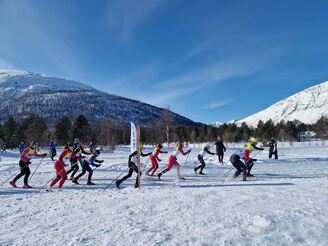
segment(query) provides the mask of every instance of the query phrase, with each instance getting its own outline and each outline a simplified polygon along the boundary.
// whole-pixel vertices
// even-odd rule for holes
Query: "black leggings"
[[[74,159],[70,159],[71,167],[67,172],[67,175],[72,172],[71,176],[72,178],[74,177],[76,173],[79,169],[78,161]]]
[[[201,165],[198,166],[195,170],[197,171],[199,168],[201,173],[206,165],[202,156],[200,155],[198,155],[198,159],[201,164]]]
[[[138,173],[138,168],[135,164],[135,163],[130,162],[129,165],[129,169],[128,174],[121,179],[117,180],[117,183],[120,184],[127,179],[131,177],[134,171],[137,173]],[[138,176],[137,174],[135,185],[135,187],[138,187],[139,181]],[[140,170],[140,177],[142,173],[141,172]]]
[[[217,153],[219,162],[221,162],[222,164],[224,156],[224,152],[222,151],[218,151]]]
[[[230,157],[230,161],[232,164],[237,170],[235,174],[235,176],[239,176],[243,171],[243,176],[246,177],[246,172],[247,168],[245,164],[240,160],[240,156],[236,154],[234,154]]]
[[[29,168],[29,164],[31,163],[26,163],[21,160],[20,159],[19,165],[21,169],[21,172],[15,177],[13,181],[15,182],[23,176],[25,175],[24,180],[24,184],[27,185],[28,183],[28,179],[31,172]]]
[[[87,170],[89,172],[88,177],[88,182],[91,182],[91,178],[92,178],[93,171],[90,167],[87,161],[83,161],[82,164],[82,171],[75,179],[76,181],[86,173]]]

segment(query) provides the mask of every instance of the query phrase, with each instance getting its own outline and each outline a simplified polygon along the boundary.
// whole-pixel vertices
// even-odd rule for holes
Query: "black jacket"
[[[226,151],[226,147],[224,145],[222,140],[218,141],[217,140],[214,144],[216,145],[216,151],[217,153],[221,152]]]

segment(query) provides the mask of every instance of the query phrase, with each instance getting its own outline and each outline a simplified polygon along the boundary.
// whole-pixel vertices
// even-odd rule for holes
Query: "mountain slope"
[[[275,124],[283,120],[287,121],[298,120],[302,122],[310,124],[314,123],[323,116],[328,115],[328,81],[323,83],[311,87],[293,95],[276,103],[262,111],[259,112],[239,121],[239,123],[245,122],[249,125],[255,127],[259,120],[266,121],[272,119]]]
[[[103,92],[81,83],[74,81],[27,72],[7,70],[0,70],[0,121],[2,121],[12,114],[18,121],[33,113],[42,116],[48,124],[53,125],[63,116],[67,116],[72,120],[81,114],[85,115],[89,120],[99,120],[110,115],[118,124],[127,124],[131,121],[144,126],[152,124],[155,121],[160,120],[163,109],[148,104]],[[182,125],[200,125],[178,114],[172,113],[173,124],[177,126]]]

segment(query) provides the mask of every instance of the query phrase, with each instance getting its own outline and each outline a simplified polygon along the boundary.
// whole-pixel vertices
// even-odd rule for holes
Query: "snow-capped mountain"
[[[316,85],[297,93],[272,105],[264,110],[250,116],[244,119],[239,121],[239,123],[246,122],[250,126],[257,127],[258,121],[262,120],[264,122],[270,119],[272,119],[274,123],[278,123],[282,120],[289,121],[298,120],[304,123],[310,124],[314,123],[323,116],[328,115],[328,81],[323,83]]]
[[[117,123],[128,123],[131,121],[144,126],[149,125],[160,119],[163,109],[148,104],[103,92],[94,88],[78,82],[29,72],[9,70],[0,70],[0,121],[2,121],[11,115],[20,120],[32,114],[41,115],[49,125],[54,125],[61,118],[66,116],[73,120],[79,115],[82,114],[92,121],[101,119],[108,116],[112,117]],[[200,124],[172,112],[173,125],[198,125]]]

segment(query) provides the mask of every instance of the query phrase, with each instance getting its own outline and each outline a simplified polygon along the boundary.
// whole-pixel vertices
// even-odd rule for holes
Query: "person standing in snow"
[[[269,159],[273,158],[272,157],[272,155],[274,155],[276,160],[277,158],[278,160],[278,155],[277,144],[276,140],[272,137],[269,143]]]
[[[73,180],[76,173],[79,169],[79,167],[78,163],[79,161],[82,168],[82,159],[85,157],[81,154],[90,155],[91,153],[85,151],[78,138],[75,138],[74,141],[74,149],[70,159],[71,166],[70,170],[67,171],[67,175],[71,173],[72,172],[70,179]]]
[[[21,141],[21,142],[18,147],[20,153],[22,153],[26,147],[24,141]]]
[[[37,152],[37,148],[38,144],[36,141],[32,141],[29,147],[25,148],[23,152],[21,153],[20,158],[19,165],[21,169],[21,171],[11,182],[10,180],[10,185],[15,188],[17,188],[16,183],[17,180],[24,176],[24,184],[23,188],[28,189],[33,187],[28,184],[28,179],[31,172],[30,171],[29,164],[31,164],[31,159],[29,156],[29,155],[33,155],[37,157],[44,157],[48,154],[44,153],[41,153]]]
[[[220,135],[219,137],[218,135],[217,140],[214,144],[216,145],[216,154],[218,155],[218,159],[220,163],[223,163],[224,153],[226,151],[226,147],[224,146],[223,141]]]
[[[216,154],[209,151],[210,147],[210,144],[206,144],[206,146],[202,148],[202,149],[199,153],[197,158],[200,163],[200,165],[199,166],[194,168],[195,173],[197,174],[198,169],[200,169],[200,170],[199,174],[204,175],[206,174],[202,172],[204,171],[203,170],[206,165],[204,159],[205,154],[207,153],[213,155],[214,155]]]
[[[103,160],[99,160],[96,158],[100,155],[100,151],[98,148],[94,153],[89,156],[91,157],[86,160],[83,160],[82,167],[82,172],[73,180],[72,181],[73,183],[78,184],[78,179],[83,176],[86,172],[87,171],[89,172],[88,177],[87,185],[96,185],[91,180],[93,174],[93,170],[97,169],[96,168],[101,166],[101,163],[103,163]],[[95,164],[98,163],[100,164]]]
[[[183,150],[183,142],[179,142],[174,152],[170,155],[167,167],[159,173],[157,175],[159,180],[160,180],[162,175],[167,172],[170,171],[173,166],[174,166],[177,168],[178,176],[179,179],[185,179],[181,176],[180,171],[180,165],[177,161],[177,156],[181,153],[182,155],[186,155],[190,153],[191,151],[191,149],[185,152]]]
[[[146,175],[151,176],[153,176],[156,171],[157,170],[159,166],[158,167],[158,162],[162,161],[160,160],[158,156],[160,153],[169,153],[166,151],[161,151],[162,147],[163,148],[162,144],[158,144],[155,148],[155,149],[150,156],[150,158],[149,158],[151,162],[152,166],[146,173]]]
[[[91,141],[89,144],[89,148],[91,153],[94,153],[96,149],[96,145]]]
[[[53,159],[56,155],[57,154],[56,149],[57,144],[56,143],[53,138],[52,140],[51,138],[51,141],[49,145],[50,149],[50,157],[53,162],[55,160]]]
[[[138,173],[138,168],[137,164],[138,158],[138,153],[136,149],[134,152],[129,155],[128,164],[129,169],[128,174],[121,179],[119,179],[116,181],[116,185],[118,189],[121,188],[119,187],[122,182],[131,177],[134,171],[137,173]],[[149,156],[153,153],[152,152],[145,154],[142,152],[142,148],[141,146],[140,155],[140,156],[144,157]],[[135,184],[135,188],[138,188],[139,181],[138,176],[137,176]],[[142,174],[140,170],[140,172],[140,177]]]
[[[64,148],[56,161],[55,160],[54,167],[56,172],[56,176],[52,181],[48,189],[46,190],[49,192],[53,191],[52,189],[57,182],[60,181],[58,187],[58,188],[60,191],[67,178],[67,174],[65,168],[65,163],[64,159],[65,157],[69,157],[72,155],[74,146],[73,145],[72,143],[68,143]]]

